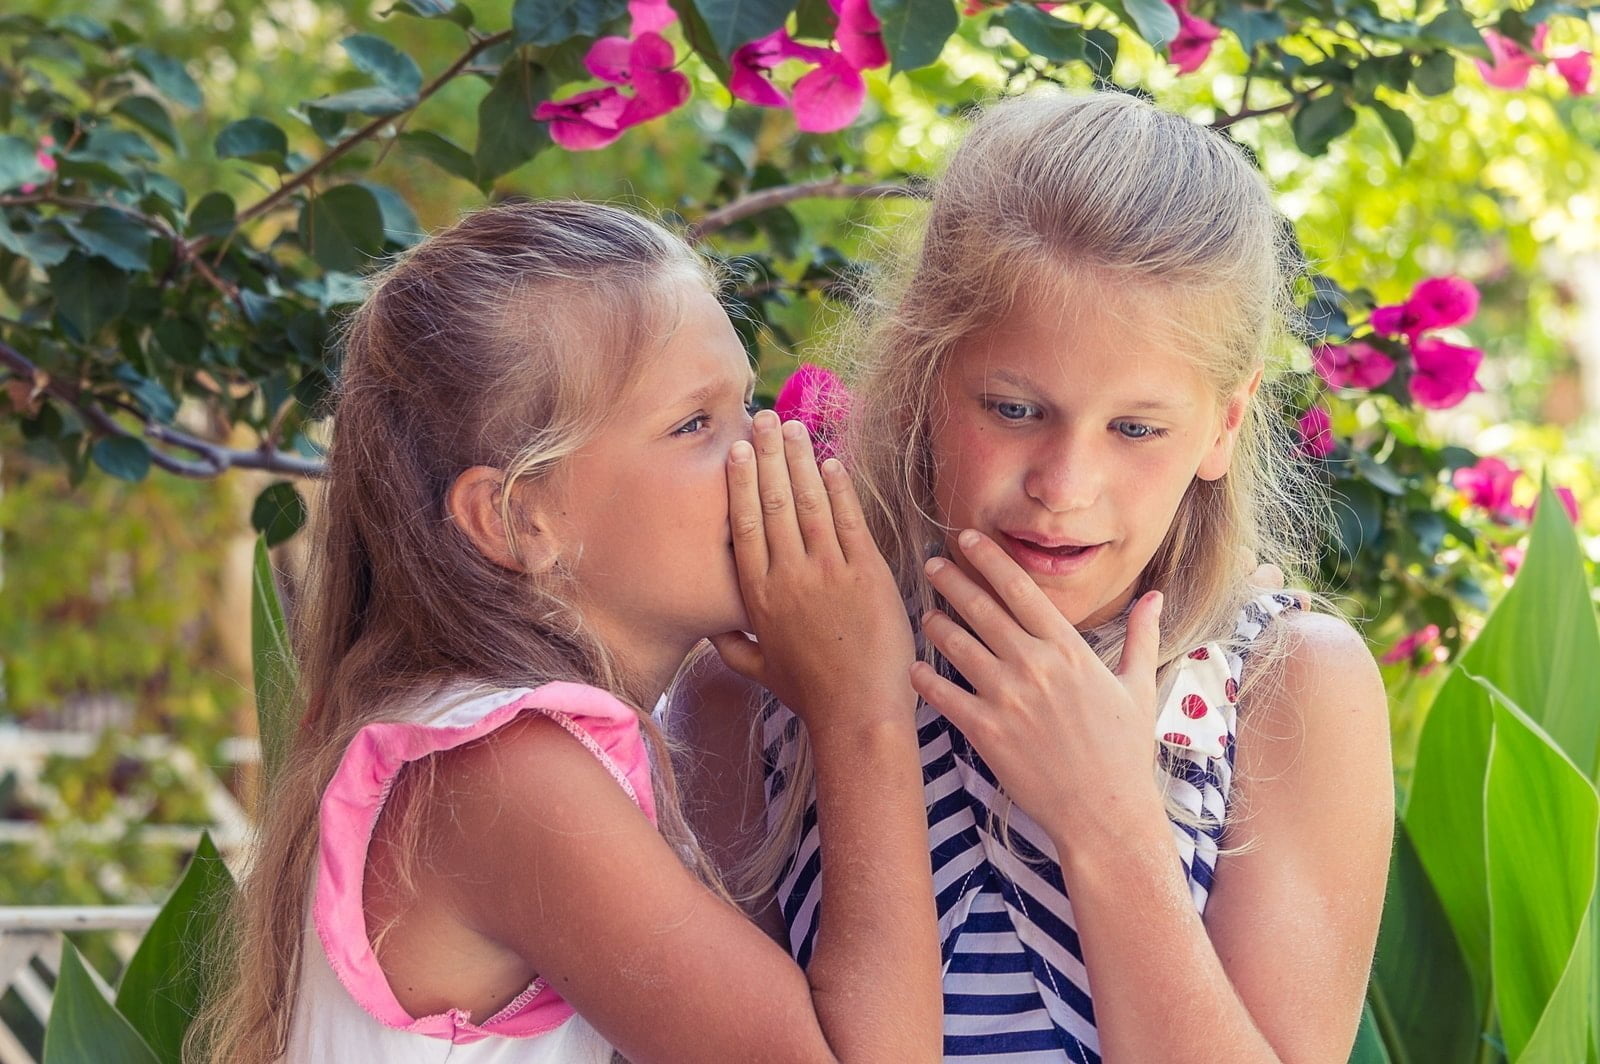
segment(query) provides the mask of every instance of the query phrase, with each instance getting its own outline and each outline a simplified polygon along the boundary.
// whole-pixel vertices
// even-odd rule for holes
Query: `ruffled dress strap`
[[[488,735],[526,713],[539,713],[561,726],[589,750],[654,825],[657,820],[648,757],[636,712],[607,692],[581,683],[555,682],[531,689],[503,690],[457,703],[425,721],[372,723],[360,730],[348,747],[321,801],[319,851],[312,903],[314,927],[333,973],[361,1008],[384,1026],[462,1044],[491,1036],[526,1038],[549,1032],[573,1016],[575,1011],[540,978],[493,1016],[476,1024],[460,1009],[413,1018],[397,1001],[368,940],[363,904],[363,886],[369,848],[381,812],[400,770],[411,762],[470,743]]]

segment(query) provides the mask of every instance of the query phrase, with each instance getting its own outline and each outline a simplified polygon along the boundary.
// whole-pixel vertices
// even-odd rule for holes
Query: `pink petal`
[[[849,414],[850,397],[841,380],[830,370],[811,364],[803,364],[787,380],[776,397],[773,410],[784,420],[798,420],[806,426],[819,457],[836,456],[839,439]]]
[[[881,23],[872,11],[869,0],[829,0],[838,18],[836,40],[840,52],[855,69],[872,69],[888,64],[888,54],[881,35]]]
[[[1344,345],[1321,345],[1313,351],[1314,368],[1331,386],[1343,388],[1370,389],[1379,387],[1393,375],[1396,365],[1389,356],[1371,345],[1360,341],[1355,341]]]
[[[631,32],[636,35],[646,33],[658,32],[677,20],[677,14],[665,0],[629,0],[628,8],[631,19]]]
[[[1507,546],[1499,550],[1499,554],[1504,565],[1508,576],[1515,576],[1525,558],[1527,548],[1520,546]]]
[[[630,51],[630,64],[635,71],[652,70],[663,72],[670,70],[677,61],[673,46],[657,33],[647,32],[639,35],[632,43]]]
[[[1190,15],[1180,7],[1178,12],[1180,28],[1169,49],[1170,58],[1180,73],[1191,73],[1204,63],[1221,32],[1219,28],[1203,19]]]
[[[1407,304],[1376,306],[1370,316],[1369,323],[1374,332],[1386,336],[1396,336],[1413,334],[1417,331],[1415,320]]]
[[[1555,57],[1551,63],[1567,83],[1571,94],[1579,96],[1588,95],[1591,91],[1593,56],[1590,52],[1579,51],[1566,55]]]
[[[1491,53],[1491,61],[1475,60],[1485,82],[1494,87],[1505,89],[1521,89],[1525,87],[1531,70],[1538,65],[1538,60],[1526,51],[1515,41],[1492,30],[1483,30],[1482,35]],[[1542,40],[1542,36],[1536,33],[1536,48]],[[1547,28],[1541,25],[1539,30],[1547,33]]]
[[[628,39],[616,36],[597,38],[583,59],[585,66],[594,77],[615,85],[627,85],[630,79],[630,56],[633,45]]]
[[[1514,487],[1522,475],[1498,457],[1482,457],[1474,466],[1457,469],[1452,476],[1452,484],[1466,496],[1469,503],[1498,516],[1506,515],[1511,511]]]
[[[556,143],[569,150],[590,150],[602,148],[614,142],[622,133],[620,119],[629,102],[614,86],[576,94],[561,101],[546,101],[539,104],[532,115],[536,120],[548,122],[551,136]]]
[[[1423,337],[1413,344],[1415,371],[1409,383],[1410,394],[1421,406],[1431,409],[1446,409],[1456,406],[1470,394],[1482,390],[1475,376],[1483,357],[1482,350],[1450,344],[1435,337]]]
[[[1331,419],[1326,409],[1315,405],[1308,408],[1299,419],[1298,425],[1302,440],[1302,449],[1308,454],[1314,457],[1324,457],[1335,449],[1336,442],[1331,432]]]
[[[674,110],[687,102],[691,92],[690,82],[684,74],[674,71],[664,73],[650,72],[636,73],[634,82],[635,96],[628,104],[619,120],[620,128],[628,128],[653,119]]]
[[[793,104],[797,128],[803,131],[818,133],[835,131],[849,125],[859,113],[865,97],[865,83],[859,71],[838,53],[828,52],[829,57],[795,83],[793,90]]]
[[[1392,648],[1378,660],[1383,664],[1394,664],[1411,660],[1421,651],[1429,650],[1437,645],[1441,634],[1437,625],[1431,624],[1399,640]]]
[[[1461,278],[1446,276],[1426,279],[1418,284],[1404,306],[1408,316],[1416,323],[1415,332],[1420,332],[1463,324],[1475,315],[1479,302],[1479,292],[1472,283]]]

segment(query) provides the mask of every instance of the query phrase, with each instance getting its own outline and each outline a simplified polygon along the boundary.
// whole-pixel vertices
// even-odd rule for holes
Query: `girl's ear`
[[[1250,402],[1260,385],[1263,371],[1258,368],[1249,381],[1229,396],[1223,408],[1221,421],[1216,437],[1204,456],[1196,472],[1197,478],[1208,481],[1215,481],[1226,475],[1230,468],[1233,451]]]
[[[451,485],[446,498],[447,515],[485,558],[502,568],[529,574],[539,574],[553,567],[559,556],[559,545],[542,513],[513,504],[503,509],[504,472],[491,467],[474,466],[461,473]],[[517,524],[514,529],[506,524],[507,513]]]

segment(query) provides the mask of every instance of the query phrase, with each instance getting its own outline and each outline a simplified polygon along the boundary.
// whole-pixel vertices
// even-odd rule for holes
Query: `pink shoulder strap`
[[[320,838],[312,914],[317,934],[335,976],[363,1009],[386,1026],[463,1043],[489,1036],[529,1037],[549,1031],[574,1015],[571,1007],[540,979],[493,1017],[474,1025],[460,1009],[421,1018],[410,1016],[398,1003],[379,965],[366,934],[363,904],[363,881],[370,842],[391,786],[403,765],[438,752],[454,749],[491,733],[526,711],[543,713],[578,739],[598,759],[651,822],[656,822],[649,761],[636,712],[606,691],[580,684],[557,681],[534,689],[519,689],[465,702],[425,723],[387,722],[368,725],[353,738],[324,793],[320,810]]]

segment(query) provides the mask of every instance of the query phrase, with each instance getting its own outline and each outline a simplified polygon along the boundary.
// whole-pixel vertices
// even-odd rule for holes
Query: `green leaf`
[[[202,106],[203,99],[200,87],[188,73],[180,61],[146,47],[137,47],[132,52],[133,64],[149,78],[151,82],[163,95],[186,108],[197,109]]]
[[[420,241],[423,235],[421,224],[407,202],[394,190],[388,187],[369,182],[361,182],[362,186],[371,192],[379,205],[385,240],[403,247],[408,247]]]
[[[0,137],[0,192],[6,192],[25,184],[42,184],[50,178],[50,172],[39,164],[36,156],[37,146],[16,136],[4,135]]]
[[[136,272],[148,269],[150,252],[153,241],[151,232],[141,223],[125,212],[108,207],[97,207],[89,210],[78,220],[67,218],[62,222],[80,245],[89,253],[103,258],[121,269]]]
[[[129,301],[129,281],[127,273],[98,257],[91,257],[75,251],[49,273],[51,290],[55,298],[56,312],[62,324],[76,340],[87,341],[105,325],[124,311]]]
[[[838,17],[827,0],[799,0],[794,11],[795,27],[792,35],[796,38],[822,41],[826,42],[832,40],[836,32]]]
[[[1355,464],[1364,479],[1380,491],[1391,496],[1403,496],[1407,490],[1405,484],[1396,473],[1387,466],[1380,463],[1365,451],[1358,449],[1355,453]]]
[[[284,762],[297,721],[294,709],[297,683],[297,669],[280,600],[276,590],[272,565],[265,537],[258,537],[254,557],[252,597],[252,654],[254,685],[263,773],[269,787]]]
[[[341,44],[355,65],[397,96],[415,96],[421,89],[422,73],[415,61],[384,39],[370,34],[358,34],[342,39]]]
[[[400,113],[416,106],[417,100],[415,96],[400,96],[383,87],[362,87],[306,102],[306,108],[337,114],[357,113],[377,117]],[[323,135],[325,131],[319,128],[319,135]]]
[[[1473,1009],[1474,993],[1472,981],[1451,925],[1420,862],[1404,822],[1397,829],[1380,932],[1368,996],[1368,1014],[1382,1036],[1382,1042],[1394,1064],[1430,1064],[1434,1061],[1470,1061],[1477,1047],[1484,1017]]]
[[[231,123],[218,134],[214,148],[219,159],[241,158],[281,170],[286,169],[286,158],[288,151],[288,140],[282,129],[264,118],[250,117]]]
[[[1023,3],[1012,3],[997,16],[997,20],[1020,44],[1031,52],[1056,62],[1065,62],[1082,58],[1084,45],[1082,27],[1043,11],[1034,5]]]
[[[512,10],[513,39],[515,43],[548,46],[560,44],[574,37],[598,37],[602,35],[605,24],[626,14],[628,0],[515,0]],[[740,41],[748,40],[777,28],[783,22],[781,17],[771,27]],[[741,0],[733,0],[731,6],[737,7]],[[742,0],[749,4],[756,0]]]
[[[43,1064],[160,1064],[156,1056],[125,1017],[110,1003],[108,990],[98,975],[84,963],[75,946],[69,941],[64,944],[60,968],[44,1042]]]
[[[454,23],[464,29],[470,28],[474,22],[474,14],[470,8],[453,0],[399,0],[385,15],[399,13],[427,19],[443,19]]]
[[[372,258],[381,252],[383,243],[383,225],[381,209],[370,191],[358,184],[344,184],[329,189],[307,203],[301,214],[299,234],[302,244],[325,269],[354,273],[366,267]]]
[[[1370,106],[1377,114],[1395,143],[1402,165],[1408,160],[1415,144],[1415,129],[1412,120],[1403,112],[1380,101],[1373,100]]]
[[[113,109],[114,113],[121,115],[141,126],[181,154],[183,145],[171,116],[163,104],[151,96],[129,96],[119,101]]]
[[[178,407],[176,401],[162,384],[144,376],[131,363],[125,362],[118,365],[114,372],[114,377],[127,388],[129,395],[141,409],[148,418],[169,424],[176,415]]]
[[[1238,38],[1242,48],[1248,56],[1258,45],[1275,41],[1286,35],[1288,30],[1282,15],[1276,11],[1240,6],[1219,12],[1216,18],[1217,24],[1233,32]]]
[[[546,125],[532,120],[532,112],[538,103],[548,98],[553,86],[544,69],[530,62],[513,59],[503,66],[490,91],[478,105],[478,141],[475,154],[478,183],[485,184],[525,163],[551,143]]]
[[[59,265],[74,250],[75,245],[65,234],[64,228],[57,222],[45,223],[29,233],[13,230],[0,212],[0,246],[46,269]]]
[[[274,547],[290,538],[303,526],[307,516],[305,504],[294,485],[288,482],[279,482],[266,488],[258,495],[253,507],[251,517],[252,528],[261,533],[267,547]]]
[[[1411,78],[1412,82],[1420,93],[1426,96],[1440,96],[1454,89],[1456,70],[1456,58],[1453,53],[1446,51],[1436,51],[1422,58]]]
[[[225,193],[218,191],[209,192],[198,201],[189,216],[188,227],[190,234],[223,237],[233,231],[236,212],[234,200]]]
[[[1349,1064],[1392,1064],[1392,1060],[1386,1049],[1370,1005],[1364,1007],[1358,1028],[1356,1041],[1349,1058]]]
[[[224,916],[234,893],[234,881],[207,831],[202,837],[181,878],[139,944],[122,975],[116,997],[116,1007],[130,1021],[165,1064],[181,1064],[182,1041],[216,973],[211,962],[217,937],[225,930]]]
[[[1490,53],[1484,39],[1469,14],[1457,7],[1446,7],[1439,15],[1421,27],[1422,37],[1451,46],[1457,50],[1485,60],[1490,59]]]
[[[114,477],[131,482],[139,482],[147,476],[151,463],[150,451],[143,440],[134,437],[110,436],[96,441],[91,450],[91,456],[95,464]]]
[[[109,166],[120,167],[132,162],[154,162],[159,160],[159,154],[144,137],[131,131],[101,127],[90,133],[83,146],[69,155],[69,159],[104,163]]]
[[[104,46],[114,43],[112,35],[105,25],[94,19],[79,14],[69,14],[50,20],[50,28],[65,32],[94,44]]]
[[[725,86],[731,80],[731,72],[727,58],[718,51],[709,28],[693,0],[669,0],[670,6],[679,17],[679,21],[685,41]]]
[[[958,27],[959,17],[952,0],[871,0],[871,9],[880,21],[883,41],[891,60],[891,74],[927,66],[938,59],[946,42]],[[696,0],[704,6],[705,0]]]
[[[1165,0],[1121,0],[1122,5],[1134,28],[1145,41],[1158,50],[1164,47],[1178,35],[1179,23],[1175,9]]]
[[[1587,923],[1596,888],[1597,833],[1600,829],[1600,796],[1584,773],[1505,694],[1491,689],[1495,725],[1484,801],[1494,997],[1501,1031],[1511,1060],[1527,1064],[1581,1061],[1589,1046],[1587,1013],[1594,974],[1594,943]]]
[[[398,136],[402,146],[432,162],[446,172],[474,184],[477,178],[476,166],[471,155],[458,145],[439,134],[431,131],[407,131]]]
[[[1119,42],[1116,34],[1101,28],[1094,28],[1084,32],[1084,59],[1097,79],[1108,82],[1111,78],[1119,49]]]
[[[1340,93],[1332,92],[1309,101],[1299,108],[1291,118],[1291,126],[1297,146],[1307,155],[1315,157],[1324,154],[1332,140],[1352,129],[1356,118],[1355,112]]]

